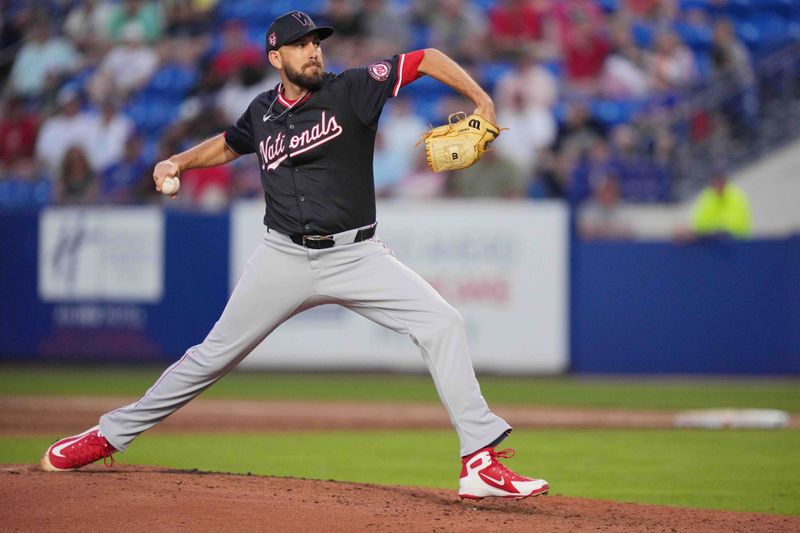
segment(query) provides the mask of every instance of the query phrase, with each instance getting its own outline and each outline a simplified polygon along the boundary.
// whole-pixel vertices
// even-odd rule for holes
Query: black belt
[[[289,236],[294,243],[301,246],[312,249],[325,249],[333,247],[336,243],[334,239],[336,235],[300,235],[297,234]],[[346,242],[341,242],[338,244],[347,244],[360,242],[371,238],[375,235],[376,229],[376,225],[358,230],[353,240]]]

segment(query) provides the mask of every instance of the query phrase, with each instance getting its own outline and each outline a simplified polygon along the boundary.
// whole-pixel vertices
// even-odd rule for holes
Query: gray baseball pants
[[[461,455],[467,455],[493,442],[511,428],[506,422],[491,412],[482,395],[472,367],[462,317],[427,282],[396,259],[388,248],[375,238],[352,244],[356,229],[336,235],[337,246],[323,250],[308,249],[295,244],[286,236],[268,229],[252,255],[221,316],[203,342],[188,349],[181,359],[168,368],[139,401],[103,415],[100,419],[100,429],[111,445],[122,452],[141,433],[153,426],[190,401],[230,371],[276,328],[292,316],[320,304],[333,303],[342,305],[387,328],[409,335],[418,347],[459,437]]]

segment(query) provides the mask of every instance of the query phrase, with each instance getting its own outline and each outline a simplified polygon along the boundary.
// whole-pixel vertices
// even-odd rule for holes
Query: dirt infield
[[[580,530],[663,532],[783,532],[800,530],[800,518],[743,513],[687,509],[550,496],[518,501],[487,500],[463,506],[453,491],[407,487],[394,487],[315,480],[192,472],[129,466],[92,466],[80,472],[51,474],[28,465],[1,465],[0,470],[0,521],[5,531],[113,531],[117,533],[129,531],[316,531],[320,532],[403,531],[456,531],[460,532],[527,531],[570,532]]]
[[[319,429],[360,429],[451,428],[445,409],[437,404],[338,402],[208,400],[198,399],[176,413],[157,427],[157,431],[276,431]],[[131,402],[133,398],[23,396],[19,397],[0,397],[0,434],[43,434],[56,435],[73,433],[78,429],[96,424],[100,414]],[[519,428],[552,427],[575,428],[619,427],[660,428],[672,427],[676,412],[657,411],[525,407],[498,405],[493,410]],[[795,415],[791,421],[791,427],[800,427],[800,421]]]
[[[461,532],[602,530],[607,531],[694,531],[771,532],[800,531],[800,517],[687,509],[552,496],[519,501],[484,501],[465,506],[458,501],[455,491],[284,478],[181,471],[150,467],[119,465],[109,468],[95,464],[79,472],[48,474],[31,465],[0,465],[0,523],[5,531],[249,531],[457,531]],[[221,401],[198,399],[154,429],[159,432],[261,430],[420,428],[450,427],[449,419],[440,405],[398,403]],[[0,435],[64,435],[95,424],[99,414],[130,402],[131,398],[66,397],[0,397]],[[495,410],[519,427],[670,427],[675,413],[611,410],[590,410],[500,406]]]

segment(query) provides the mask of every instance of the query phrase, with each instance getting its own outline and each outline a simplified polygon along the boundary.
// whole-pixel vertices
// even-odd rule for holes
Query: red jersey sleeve
[[[397,96],[400,88],[414,81],[422,75],[418,70],[419,65],[424,57],[424,50],[416,50],[418,51],[409,52],[401,55],[399,59],[399,74],[391,96]]]

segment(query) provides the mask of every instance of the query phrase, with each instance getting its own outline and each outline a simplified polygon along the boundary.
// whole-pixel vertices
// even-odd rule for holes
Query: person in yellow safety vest
[[[748,238],[751,233],[751,218],[748,198],[741,188],[728,182],[724,173],[716,170],[708,185],[701,193],[692,208],[692,232],[698,236],[710,236],[727,235],[741,239]]]

